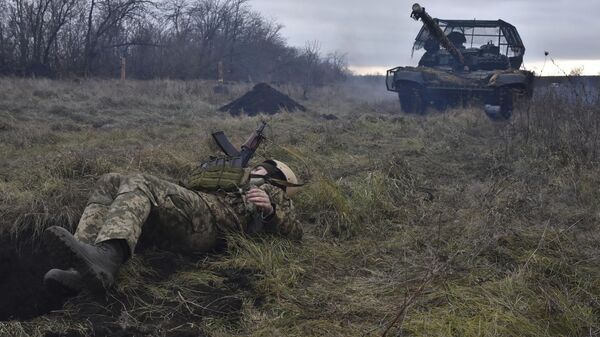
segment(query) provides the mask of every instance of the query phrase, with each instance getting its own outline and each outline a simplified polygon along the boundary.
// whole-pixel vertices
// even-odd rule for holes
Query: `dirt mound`
[[[293,111],[297,110],[306,111],[306,108],[292,99],[288,96],[278,91],[265,83],[259,83],[250,91],[241,97],[220,108],[219,111],[231,113],[233,115],[239,115],[243,113],[253,117],[259,113],[274,114],[283,109],[289,111]]]

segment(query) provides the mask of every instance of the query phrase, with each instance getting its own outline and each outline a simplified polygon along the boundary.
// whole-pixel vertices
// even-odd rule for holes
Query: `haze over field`
[[[375,73],[399,65],[412,65],[418,62],[417,53],[411,60],[411,48],[415,37],[422,25],[409,18],[411,1],[380,0],[375,2],[356,0],[331,0],[326,2],[315,0],[252,0],[251,5],[263,14],[276,20],[285,26],[282,32],[291,45],[303,46],[307,41],[319,40],[323,51],[339,50],[348,54],[349,67],[358,73]],[[474,7],[472,1],[458,0],[450,2],[439,0],[428,0],[419,2],[435,17],[450,19],[502,19],[516,26],[526,46],[525,67],[547,76],[564,74],[549,59],[544,68],[544,51],[549,51],[551,56],[566,73],[575,68],[582,67],[585,75],[598,75],[600,71],[600,45],[596,41],[600,24],[595,16],[600,10],[600,1],[586,0],[575,2],[563,0],[539,1],[515,1],[487,0]]]

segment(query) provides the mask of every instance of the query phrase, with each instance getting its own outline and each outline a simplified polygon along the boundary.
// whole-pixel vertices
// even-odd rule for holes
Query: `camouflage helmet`
[[[298,185],[298,186],[288,186],[284,188],[286,196],[290,198],[297,194],[300,190],[301,186],[299,185],[298,180],[295,174],[289,167],[289,166],[282,162],[274,159],[270,159],[265,161],[262,163],[271,165],[275,167],[278,171],[282,173],[283,176],[287,182],[294,185]]]

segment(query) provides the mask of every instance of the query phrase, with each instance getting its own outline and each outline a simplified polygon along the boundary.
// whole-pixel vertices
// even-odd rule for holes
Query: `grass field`
[[[295,202],[306,233],[301,244],[270,237],[251,239],[241,236],[230,237],[226,251],[200,256],[181,256],[148,247],[141,251],[121,270],[117,286],[102,298],[84,294],[64,302],[41,290],[41,276],[49,266],[38,239],[42,229],[55,224],[74,229],[95,179],[107,172],[146,172],[174,181],[182,180],[201,159],[218,150],[210,140],[210,132],[223,129],[237,145],[259,124],[260,118],[232,118],[217,112],[217,108],[251,87],[237,83],[226,96],[214,94],[209,82],[149,81],[67,81],[0,79],[0,300],[0,336],[437,336],[473,337],[478,336],[600,336],[600,166],[600,105],[566,104],[551,94],[519,106],[510,123],[490,122],[479,109],[467,107],[421,117],[401,114],[395,96],[385,96],[383,83],[344,84],[311,91],[308,101],[300,100],[302,92],[295,87],[278,88],[307,106],[308,112],[267,116],[269,141],[259,150],[256,161],[274,156],[290,163],[309,184]],[[334,114],[339,120],[324,120],[323,114]]]

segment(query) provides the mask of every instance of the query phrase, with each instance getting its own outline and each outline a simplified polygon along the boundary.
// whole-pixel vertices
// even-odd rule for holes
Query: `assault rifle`
[[[262,121],[262,124],[255,130],[241,147],[239,151],[232,145],[222,130],[211,134],[213,138],[219,147],[229,159],[230,166],[243,168],[247,167],[255,152],[262,141],[266,138],[264,135],[264,130],[267,125],[266,121]]]
[[[265,183],[269,183],[284,189],[288,187],[299,187],[303,185],[292,183],[285,180],[277,179],[262,175],[255,175],[246,169],[255,152],[260,144],[265,138],[264,133],[267,123],[263,121],[261,125],[255,130],[242,146],[240,150],[236,149],[227,138],[223,131],[212,133],[213,138],[225,155],[224,157],[211,157],[209,161],[205,162],[191,174],[187,181],[182,183],[183,186],[190,189],[204,191],[218,191],[218,190],[230,192],[237,191],[243,193],[253,186],[259,186]]]
[[[267,123],[263,121],[261,126],[257,128],[241,147],[241,150],[237,150],[229,141],[223,131],[216,132],[211,135],[220,148],[226,155],[222,157],[212,157],[207,161],[203,163],[191,173],[189,178],[181,184],[185,187],[193,190],[206,191],[239,191],[241,186],[247,185],[253,177],[247,168],[250,161],[261,142],[265,139],[264,132]],[[258,185],[265,182],[252,181],[251,183]]]

